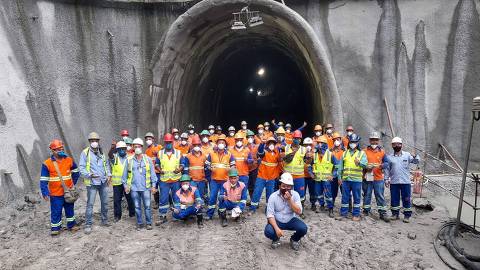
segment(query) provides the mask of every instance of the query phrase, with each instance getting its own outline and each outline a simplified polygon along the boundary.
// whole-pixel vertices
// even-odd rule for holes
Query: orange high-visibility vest
[[[181,189],[177,190],[176,193],[177,197],[179,198],[180,204],[188,206],[190,206],[194,205],[195,201],[195,195],[196,187],[191,186],[191,191],[186,192]]]
[[[231,150],[230,150],[235,159],[235,162],[236,166],[239,176],[246,176],[249,174],[249,170],[247,160],[250,150],[247,148],[243,147],[240,151],[235,147]]]
[[[222,181],[227,181],[228,179],[228,174],[230,167],[230,165],[231,153],[227,151],[220,155],[218,152],[214,152],[210,155],[211,163],[212,178],[213,180]]]
[[[252,157],[254,161],[253,163],[248,165],[249,169],[250,172],[258,168],[258,157],[257,159],[258,148],[259,146],[255,144],[249,144],[248,147],[252,156]]]
[[[241,198],[242,192],[245,187],[245,184],[242,182],[237,182],[238,184],[238,186],[232,187],[230,183],[228,181],[224,183],[223,186],[226,192],[225,197],[228,201],[237,203],[240,202],[241,202]]]
[[[45,160],[44,164],[48,169],[49,173],[48,182],[49,196],[64,196],[64,190],[60,178],[58,175],[52,160],[50,159]],[[73,160],[70,156],[65,158],[56,160],[59,168],[60,173],[67,187],[73,187],[73,181],[71,175],[71,168],[73,164]]]
[[[375,150],[370,147],[368,147],[364,149],[367,159],[369,165],[376,165],[374,166],[380,165],[383,163],[382,161],[385,154],[384,150],[379,148],[375,149]],[[383,171],[381,168],[374,167],[373,172],[374,180],[384,180],[384,176]]]
[[[272,152],[266,150],[265,153],[264,157],[263,157],[259,166],[258,173],[258,178],[261,178],[265,180],[274,180],[278,178],[280,174],[280,154],[276,149]]]
[[[189,174],[192,180],[195,181],[205,181],[205,162],[207,158],[207,155],[202,152],[198,155],[195,153],[191,152],[185,157],[188,159],[189,163]]]

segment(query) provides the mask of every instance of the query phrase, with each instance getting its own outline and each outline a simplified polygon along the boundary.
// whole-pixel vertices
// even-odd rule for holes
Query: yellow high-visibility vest
[[[320,158],[320,153],[315,153],[314,158],[313,172],[314,172],[316,181],[327,181],[329,177],[333,176],[332,175],[334,164],[333,166],[332,159],[332,153],[328,150],[326,150],[322,158]]]
[[[289,173],[293,175],[303,175],[304,173],[304,159],[306,152],[306,148],[302,146],[300,146],[300,147],[294,155],[292,161],[288,163],[284,161],[284,171]],[[290,145],[285,146],[285,154],[287,155],[293,152],[293,151]]]
[[[180,167],[180,160],[182,156],[180,151],[175,149],[174,148],[172,154],[169,158],[165,153],[165,150],[163,150],[158,153],[158,157],[160,161],[161,171],[162,169],[163,173],[161,176],[161,181],[171,181],[173,180],[178,181],[181,177],[181,172],[177,173],[173,172]]]
[[[126,157],[123,162],[119,159],[121,158],[117,155],[116,154],[114,163],[112,166],[112,184],[113,186],[117,186],[122,185],[122,178],[125,166],[127,164],[128,160]]]
[[[343,154],[342,156],[343,162],[343,169],[342,178],[346,180],[359,180],[361,181],[363,177],[363,168],[360,166],[355,164],[355,158],[358,158],[360,161],[365,154],[363,151],[355,150],[354,154],[352,155],[350,154],[350,150],[346,150]]]
[[[90,148],[88,147],[84,149],[83,152],[86,156],[87,160],[86,165],[86,171],[90,173],[91,171],[91,161]],[[102,159],[103,163],[104,171],[105,171],[105,175],[107,175],[107,170],[106,159],[104,154],[101,154],[100,157]],[[87,178],[84,178],[84,182],[85,186],[90,186],[91,184],[91,180]]]
[[[145,170],[146,170],[145,174],[146,180],[145,178],[146,184],[146,188],[150,188],[151,186],[151,177],[150,158],[146,158],[146,155],[143,155],[142,159],[145,164]],[[128,163],[128,170],[127,183],[128,187],[131,187],[133,178],[133,172],[132,174],[133,166],[133,159],[136,157],[134,156],[130,157],[129,157],[127,161]]]

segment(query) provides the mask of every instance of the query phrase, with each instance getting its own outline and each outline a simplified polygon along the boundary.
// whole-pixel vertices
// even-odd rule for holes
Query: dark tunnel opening
[[[295,61],[283,51],[272,46],[244,46],[238,49],[227,50],[216,59],[205,82],[201,106],[210,106],[209,117],[202,117],[202,127],[211,124],[218,124],[225,128],[233,124],[238,129],[242,120],[246,120],[250,129],[255,129],[257,124],[274,119],[286,123],[290,123],[295,127],[299,126],[305,121],[312,123],[313,117],[312,90],[307,78]]]

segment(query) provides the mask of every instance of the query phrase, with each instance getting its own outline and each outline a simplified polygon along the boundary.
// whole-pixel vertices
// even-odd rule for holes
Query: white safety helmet
[[[294,185],[293,180],[293,178],[291,174],[287,172],[286,172],[282,174],[279,181],[282,183],[293,186]]]
[[[392,145],[394,143],[398,143],[403,144],[402,139],[399,137],[394,137],[392,140]]]
[[[120,141],[116,143],[116,149],[121,148],[126,148],[127,146],[125,142],[124,141]]]
[[[141,138],[137,138],[135,139],[134,139],[132,144],[135,145],[139,145],[144,146],[144,143],[142,139]]]
[[[303,144],[313,144],[313,140],[309,137],[306,137],[303,142]]]

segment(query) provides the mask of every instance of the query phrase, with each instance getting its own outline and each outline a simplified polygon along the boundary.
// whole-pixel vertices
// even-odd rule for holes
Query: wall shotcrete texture
[[[41,162],[49,156],[48,144],[51,139],[60,138],[65,142],[67,152],[77,159],[90,131],[98,131],[103,139],[103,147],[107,148],[120,129],[129,129],[133,136],[140,136],[151,130],[161,134],[174,126],[184,129],[189,122],[203,126],[210,123],[201,113],[206,101],[209,73],[221,59],[236,51],[260,44],[272,46],[293,59],[307,79],[310,87],[314,119],[320,122],[333,121],[339,129],[352,123],[364,139],[373,130],[389,132],[383,100],[388,100],[396,133],[410,143],[435,153],[442,142],[459,161],[463,159],[469,125],[472,98],[480,95],[480,4],[479,0],[354,1],[286,0],[287,7],[271,0],[137,1],[49,1],[19,0],[0,2],[0,136],[3,146],[0,158],[0,201],[10,200],[19,193],[37,191]],[[239,34],[229,31],[231,14],[247,4],[263,13],[266,24]],[[473,167],[478,170],[480,162],[480,128],[475,127],[472,157]],[[209,115],[215,116],[217,103],[209,101]]]

